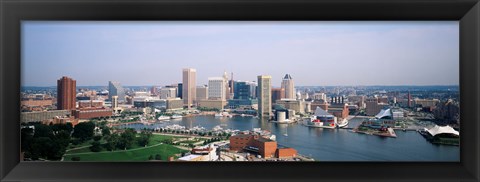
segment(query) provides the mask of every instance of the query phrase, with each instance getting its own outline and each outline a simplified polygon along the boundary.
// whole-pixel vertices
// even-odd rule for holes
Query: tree
[[[99,136],[97,135],[93,137],[93,140],[96,141],[100,141],[102,138],[102,136]]]
[[[135,140],[136,133],[134,129],[128,128],[120,135],[120,139],[118,147],[122,149],[128,149],[132,147],[133,143]]]
[[[142,131],[140,134],[139,139],[138,137],[137,141],[140,146],[144,146],[148,145],[150,139],[152,135],[152,133],[148,131],[144,130],[146,131]]]
[[[81,141],[85,141],[90,139],[92,138],[94,134],[95,124],[92,122],[83,122],[78,124],[74,127],[74,131],[72,135],[72,136],[81,140]]]
[[[156,154],[155,156],[155,160],[161,160],[161,158],[160,154]]]
[[[35,130],[34,131],[34,137],[37,138],[44,137],[53,138],[53,131],[50,126],[42,124],[37,124],[35,125],[34,126]]]
[[[117,146],[119,142],[119,135],[114,133],[115,134],[113,134],[106,136],[106,142],[107,140],[106,146],[105,144],[107,150],[113,151]]]
[[[90,148],[91,151],[93,152],[97,152],[101,151],[101,147],[100,142],[96,141],[94,141],[93,140],[92,145]]]
[[[154,159],[153,155],[150,155],[148,159],[149,160],[153,160]]]
[[[102,130],[102,135],[105,136],[112,134],[111,133],[109,129],[110,128],[104,127]]]

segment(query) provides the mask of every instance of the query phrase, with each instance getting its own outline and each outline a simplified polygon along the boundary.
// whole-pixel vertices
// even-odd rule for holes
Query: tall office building
[[[211,100],[226,100],[228,92],[225,92],[225,89],[229,87],[225,87],[225,85],[229,86],[228,85],[225,79],[221,77],[212,77],[208,79],[208,98]]]
[[[277,100],[282,100],[280,99],[285,98],[285,94],[284,96],[285,93],[284,88],[272,88],[272,103],[276,103]]]
[[[57,80],[57,109],[60,110],[75,110],[76,108],[76,80],[74,80],[68,77],[64,76],[61,79]]]
[[[208,88],[205,84],[204,86],[199,86],[195,89],[197,89],[196,92],[196,97],[198,101],[203,100],[207,100],[208,98]]]
[[[283,79],[281,84],[281,88],[283,88],[285,93],[284,95],[285,97],[283,98],[291,99],[295,99],[295,92],[294,83],[292,77],[288,74],[286,74]]]
[[[182,70],[183,74],[182,91],[182,96],[184,101],[184,105],[189,109],[196,103],[196,70],[192,68],[186,68]]]
[[[228,84],[230,88],[229,93],[229,95],[227,95],[228,99],[234,99],[235,89],[235,83],[233,79],[233,73],[232,71],[230,81],[228,81]]]
[[[180,97],[178,98],[183,99],[183,95],[182,97],[183,93],[183,84],[182,83],[178,83],[177,88],[177,97]]]
[[[252,94],[251,87],[252,87],[250,83],[243,81],[236,81],[238,82],[234,82],[234,97],[232,98],[237,99],[250,99],[254,96]]]
[[[225,80],[224,84],[225,90],[224,88],[225,95],[225,99],[229,97],[230,93],[230,89],[229,85],[228,81],[229,82],[228,76],[226,71],[225,70],[223,77],[224,81]]]
[[[124,102],[125,100],[125,93],[124,89],[119,82],[109,81],[109,98],[110,102],[112,100],[112,96],[118,96],[118,102]]]
[[[258,92],[258,115],[262,117],[269,117],[272,115],[271,111],[272,113],[271,83],[271,76],[267,75],[261,75],[257,77],[258,79],[258,88],[257,86]]]
[[[112,96],[111,104],[113,109],[118,108],[118,96]]]
[[[165,87],[160,89],[160,97],[158,98],[163,99],[167,99],[176,98],[177,96],[177,92],[176,88],[173,88]]]

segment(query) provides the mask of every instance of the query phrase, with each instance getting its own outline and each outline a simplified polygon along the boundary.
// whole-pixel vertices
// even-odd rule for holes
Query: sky
[[[272,85],[278,88],[284,75],[289,73],[297,86],[378,85],[459,85],[459,21],[307,21],[303,22],[261,21],[218,22],[206,21],[121,21],[117,22],[105,21],[23,21],[21,40],[21,86],[56,86],[56,81],[64,75],[77,80],[77,86],[107,86],[109,81],[117,81],[126,86],[160,86],[182,82],[182,68],[195,68],[197,72],[197,85],[208,84],[208,77],[220,77],[226,71],[229,76],[233,72],[235,80],[254,81],[258,75],[272,75]]]

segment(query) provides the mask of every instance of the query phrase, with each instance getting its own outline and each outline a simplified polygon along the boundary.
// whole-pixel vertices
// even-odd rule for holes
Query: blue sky
[[[235,80],[256,80],[256,75],[272,75],[273,86],[279,86],[284,75],[289,72],[297,85],[309,86],[342,85],[459,85],[459,21],[425,21],[375,22],[371,21],[343,22],[322,21],[304,22],[188,22],[161,21],[143,22],[22,21],[22,86],[56,86],[56,80],[63,76],[69,76],[76,80],[78,86],[95,86],[108,85],[108,81],[118,81],[127,86],[140,85],[164,85],[181,82],[181,68],[197,68],[197,85],[207,84],[207,78],[221,76],[224,71],[233,72]]]

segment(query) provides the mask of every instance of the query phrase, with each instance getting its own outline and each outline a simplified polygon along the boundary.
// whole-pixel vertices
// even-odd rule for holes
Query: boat
[[[348,121],[347,119],[344,119],[339,122],[337,120],[336,124],[338,128],[342,128],[347,127],[349,122]]]
[[[224,115],[220,113],[216,113],[215,116],[216,117],[223,117]]]
[[[179,119],[183,117],[184,116],[178,115],[173,115],[172,114],[171,119]]]
[[[219,125],[217,125],[211,130],[216,131],[221,131],[224,129]]]
[[[337,127],[336,122],[336,117],[335,117],[319,107],[317,107],[317,108],[314,115],[310,117],[307,117],[303,118],[304,125],[309,126],[307,127],[326,128],[332,129]]]
[[[157,118],[157,120],[162,121],[166,120],[170,120],[170,117],[168,116],[161,115],[161,116]]]
[[[245,114],[241,114],[241,117],[245,117]]]

